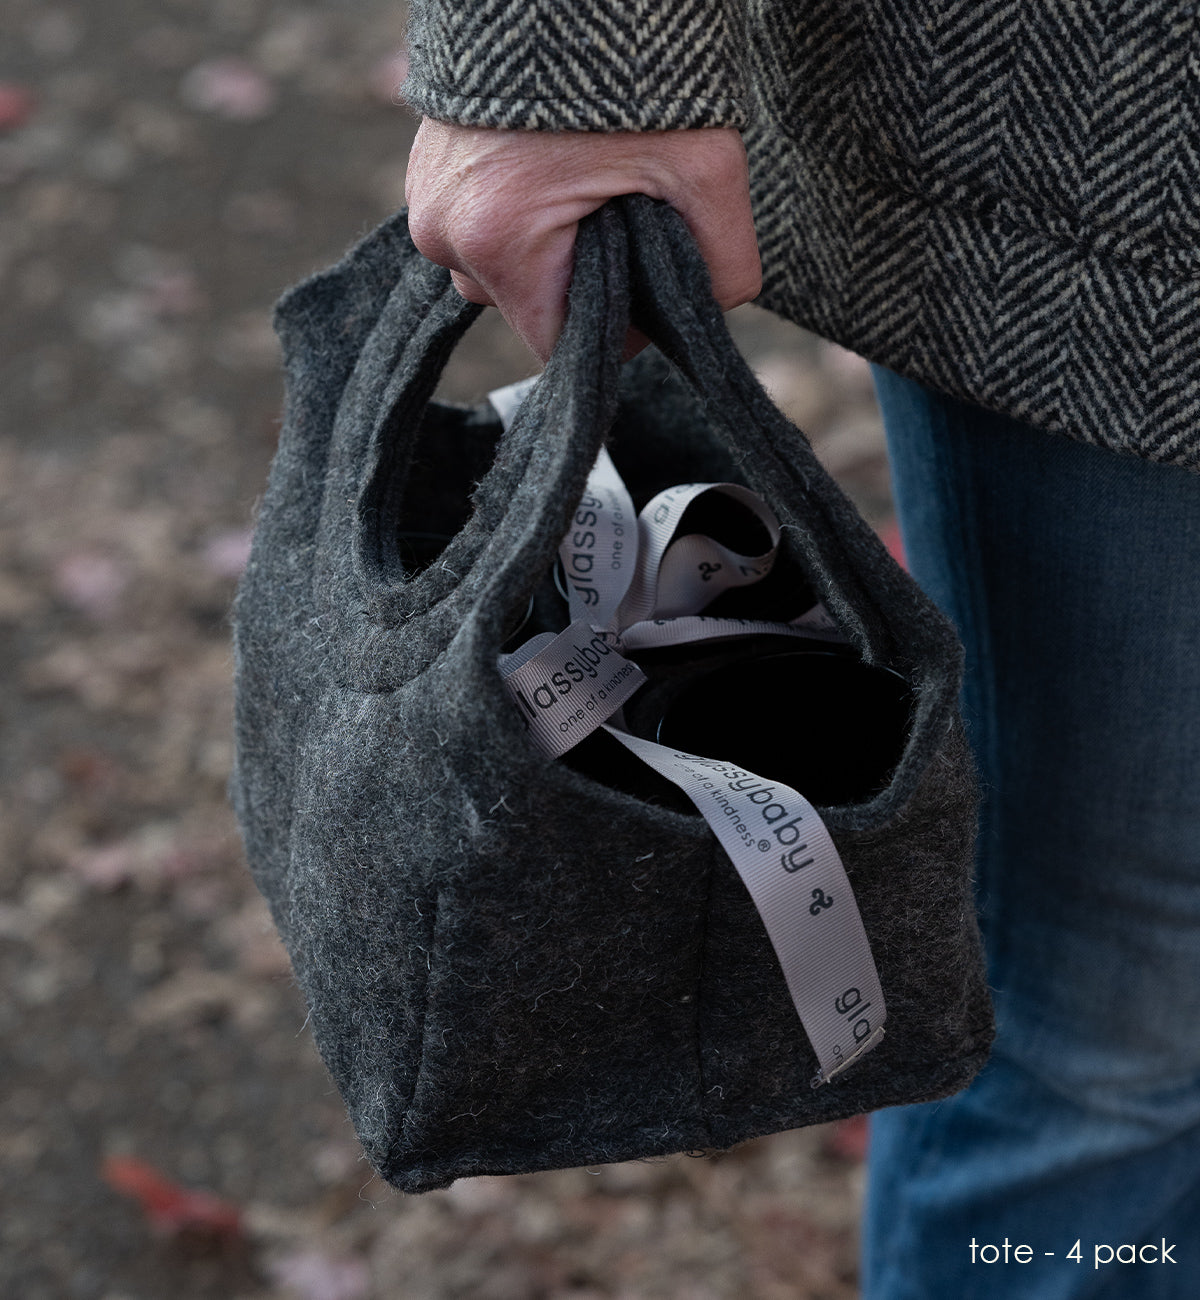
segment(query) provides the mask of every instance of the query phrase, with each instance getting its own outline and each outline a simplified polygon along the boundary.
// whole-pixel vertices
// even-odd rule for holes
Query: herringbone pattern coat
[[[734,126],[745,129],[764,275],[764,305],[891,368],[946,391],[1080,440],[1200,471],[1200,19],[1197,5],[1174,0],[599,0],[413,0],[407,99],[429,116],[475,125],[601,131]]]

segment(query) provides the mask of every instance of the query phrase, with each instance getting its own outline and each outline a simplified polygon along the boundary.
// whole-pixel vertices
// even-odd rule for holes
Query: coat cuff
[[[748,118],[742,21],[737,0],[507,0],[411,0],[409,34],[410,72],[401,90],[405,100],[417,113],[463,125],[514,129],[612,132],[744,126]]]

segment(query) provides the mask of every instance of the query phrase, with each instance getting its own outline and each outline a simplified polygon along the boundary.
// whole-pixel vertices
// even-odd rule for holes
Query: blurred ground
[[[862,1130],[853,1126],[783,1135],[707,1162],[688,1158],[513,1179],[476,1179],[422,1198],[401,1198],[370,1175],[310,1041],[285,959],[245,871],[223,791],[230,763],[228,608],[277,428],[280,392],[269,305],[285,285],[331,259],[399,203],[412,120],[390,103],[404,14],[389,0],[344,0],[307,6],[287,0],[0,0],[0,618],[0,982],[0,1295],[18,1300],[190,1300],[202,1297],[392,1298],[774,1300],[852,1297]],[[876,525],[890,524],[882,441],[862,364],[749,307],[735,314],[738,334],[762,375]],[[448,394],[472,397],[531,368],[499,320],[485,318],[453,364]],[[176,1185],[211,1192],[233,1210],[181,1193]]]

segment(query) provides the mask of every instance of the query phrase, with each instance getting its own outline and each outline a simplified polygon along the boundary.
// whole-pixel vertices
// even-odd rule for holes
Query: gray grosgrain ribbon
[[[882,989],[857,904],[838,851],[816,810],[801,793],[730,763],[683,752],[631,735],[619,724],[620,708],[647,679],[627,653],[649,647],[762,634],[841,640],[835,625],[819,603],[793,622],[705,617],[702,611],[723,591],[761,581],[774,566],[781,532],[775,515],[756,493],[735,484],[683,484],[664,490],[637,513],[609,453],[601,451],[559,553],[568,589],[570,625],[558,634],[543,632],[500,661],[501,673],[536,745],[558,758],[601,726],[628,750],[683,791],[709,824],[751,894],[782,968],[787,987],[820,1066],[812,1085],[825,1084],[882,1041],[886,1013]],[[677,535],[685,510],[707,493],[728,495],[756,517],[771,545],[760,555],[741,556],[705,534]],[[534,380],[490,395],[506,426]]]

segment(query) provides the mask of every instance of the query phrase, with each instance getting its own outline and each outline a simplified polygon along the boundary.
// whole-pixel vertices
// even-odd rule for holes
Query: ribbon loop
[[[514,654],[501,657],[500,670],[534,742],[549,756],[559,758],[602,725],[626,749],[683,791],[705,818],[750,892],[780,963],[790,995],[820,1065],[811,1086],[826,1084],[879,1043],[886,1014],[883,993],[853,891],[831,836],[812,804],[800,792],[724,761],[672,750],[608,724],[647,677],[623,651],[764,634],[844,641],[827,611],[818,603],[787,624],[771,620],[710,617],[702,613],[722,592],[759,582],[773,570],[782,530],[774,513],[758,495],[737,484],[684,484],[659,492],[635,518],[632,500],[609,453],[602,449],[559,552],[571,621],[564,632],[535,635]],[[490,395],[507,427],[533,381]],[[726,542],[703,531],[678,535],[688,513],[726,536]],[[761,548],[747,553],[734,547],[749,544]]]
[[[617,616],[625,627],[654,616],[665,617],[699,613],[725,590],[758,582],[770,572],[776,557],[780,533],[778,519],[758,495],[736,484],[684,484],[664,490],[648,502],[638,517],[638,563],[634,578]],[[706,533],[677,534],[690,508],[716,504],[736,505],[734,528],[742,533],[757,532],[768,544],[764,550],[749,555],[740,553]]]

